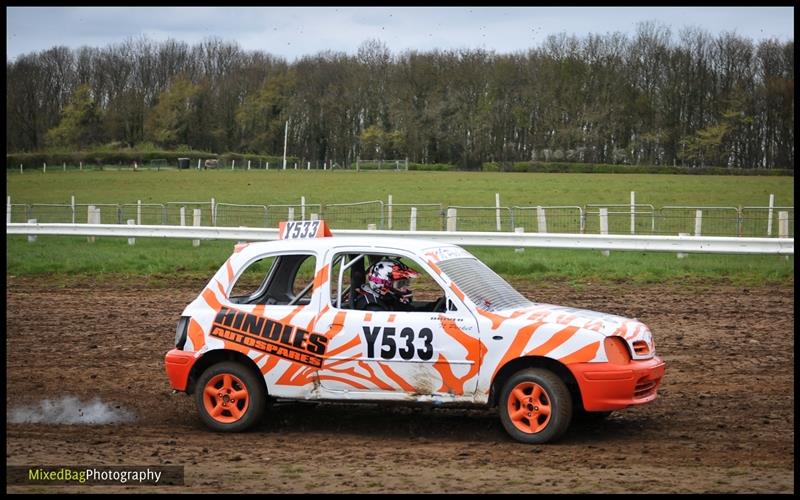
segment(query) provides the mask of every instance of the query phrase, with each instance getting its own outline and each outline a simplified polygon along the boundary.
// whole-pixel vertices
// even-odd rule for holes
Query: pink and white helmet
[[[371,266],[368,272],[367,281],[370,288],[376,293],[382,296],[389,294],[392,295],[402,302],[408,302],[413,294],[409,288],[410,280],[418,277],[419,273],[395,259],[384,259]]]

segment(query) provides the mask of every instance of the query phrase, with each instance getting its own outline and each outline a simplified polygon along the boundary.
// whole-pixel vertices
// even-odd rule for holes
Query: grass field
[[[307,203],[341,203],[381,199],[385,201],[390,193],[395,203],[440,203],[446,205],[492,206],[499,191],[502,205],[584,205],[590,203],[629,203],[631,190],[636,192],[636,203],[648,203],[658,207],[666,205],[708,206],[766,206],[772,193],[778,206],[794,206],[793,178],[598,174],[566,174],[429,172],[191,171],[157,172],[67,172],[7,174],[7,193],[14,203],[68,203],[72,194],[78,203],[165,203],[169,201],[205,201],[214,196],[217,202],[247,204],[294,204],[304,195]],[[606,258],[597,251],[540,250],[530,249],[518,254],[513,249],[475,248],[470,250],[505,277],[533,280],[562,279],[583,283],[590,281],[664,282],[674,280],[722,280],[745,283],[793,283],[793,257],[695,254],[679,260],[674,253],[613,252]],[[36,243],[28,244],[26,237],[7,236],[7,274],[55,273],[66,278],[71,275],[134,275],[168,279],[175,276],[209,277],[231,253],[233,241],[206,241],[195,249],[188,240],[137,239],[135,246],[128,246],[126,238],[99,238],[91,244],[83,237],[39,237]]]
[[[394,203],[439,203],[445,205],[495,206],[495,193],[499,193],[503,206],[578,205],[597,203],[630,203],[630,191],[636,192],[636,203],[661,205],[713,206],[767,206],[770,194],[775,194],[775,205],[794,206],[793,177],[652,175],[644,174],[566,174],[455,172],[378,172],[278,170],[263,171],[189,170],[183,171],[62,172],[7,174],[7,193],[14,203],[69,203],[72,194],[78,203],[165,203],[171,201],[209,201],[213,196],[217,202],[244,204],[297,204],[304,195],[307,203],[344,203],[379,199],[385,201],[391,193]]]

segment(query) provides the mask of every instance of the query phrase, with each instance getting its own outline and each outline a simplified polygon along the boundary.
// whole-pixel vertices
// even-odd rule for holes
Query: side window
[[[259,291],[263,292],[263,288],[276,260],[276,257],[267,257],[256,261],[249,265],[244,271],[234,285],[230,294],[231,301],[238,303],[248,303],[249,299],[257,297]]]
[[[295,296],[301,293],[308,288],[308,293],[309,297],[313,290],[310,288],[313,282],[315,276],[316,260],[313,256],[308,256],[301,264],[295,277],[292,287],[292,292]]]
[[[337,307],[337,300],[341,300],[340,308],[345,309],[352,309],[351,292],[351,284],[357,283],[356,288],[360,287],[364,282],[365,255],[354,253],[355,254],[340,253],[334,256],[334,264],[331,275],[331,304]],[[342,274],[342,279],[341,288],[339,284],[340,271]],[[342,273],[342,267],[346,268]]]
[[[334,256],[334,267],[331,276],[331,303],[336,307],[337,301],[341,297],[341,309],[368,309],[373,310],[374,299],[368,298],[369,294],[362,291],[362,285],[369,286],[370,278],[370,266],[384,262],[399,262],[420,274],[416,277],[398,285],[410,293],[411,300],[407,303],[401,301],[393,300],[391,296],[384,295],[382,299],[378,299],[389,310],[427,312],[444,312],[448,306],[444,303],[446,295],[444,291],[428,272],[409,258],[381,254],[373,255],[366,255],[354,253],[339,253]],[[341,271],[341,285],[338,283]],[[454,310],[453,306],[448,310]]]
[[[297,254],[295,255],[282,255],[263,259],[255,262],[248,267],[234,285],[230,299],[233,303],[276,305],[284,305],[307,304],[310,300],[315,270],[316,259],[311,255]]]

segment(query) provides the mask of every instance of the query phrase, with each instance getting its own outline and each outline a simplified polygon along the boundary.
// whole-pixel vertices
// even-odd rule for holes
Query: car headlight
[[[610,363],[616,364],[620,364],[620,365],[629,363],[631,359],[631,355],[626,342],[623,338],[616,336],[609,336],[604,339],[604,346],[607,357]]]

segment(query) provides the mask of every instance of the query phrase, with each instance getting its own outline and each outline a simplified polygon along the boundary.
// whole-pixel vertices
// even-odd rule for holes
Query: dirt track
[[[599,310],[638,318],[650,326],[668,370],[655,403],[618,412],[602,423],[575,425],[556,445],[530,446],[512,441],[502,429],[496,410],[423,408],[301,403],[275,405],[258,430],[237,436],[207,432],[199,420],[191,398],[171,395],[163,366],[163,356],[173,342],[175,324],[183,307],[196,295],[204,283],[179,283],[170,288],[143,285],[137,280],[97,284],[90,281],[64,286],[38,279],[7,277],[7,407],[70,395],[122,405],[136,413],[136,423],[100,426],[7,424],[7,464],[185,465],[186,486],[162,486],[155,491],[230,492],[561,492],[794,492],[794,287],[676,286],[587,285],[577,290],[566,285],[517,286],[524,294],[539,301]],[[144,492],[155,488],[138,486],[7,486],[7,491]]]

